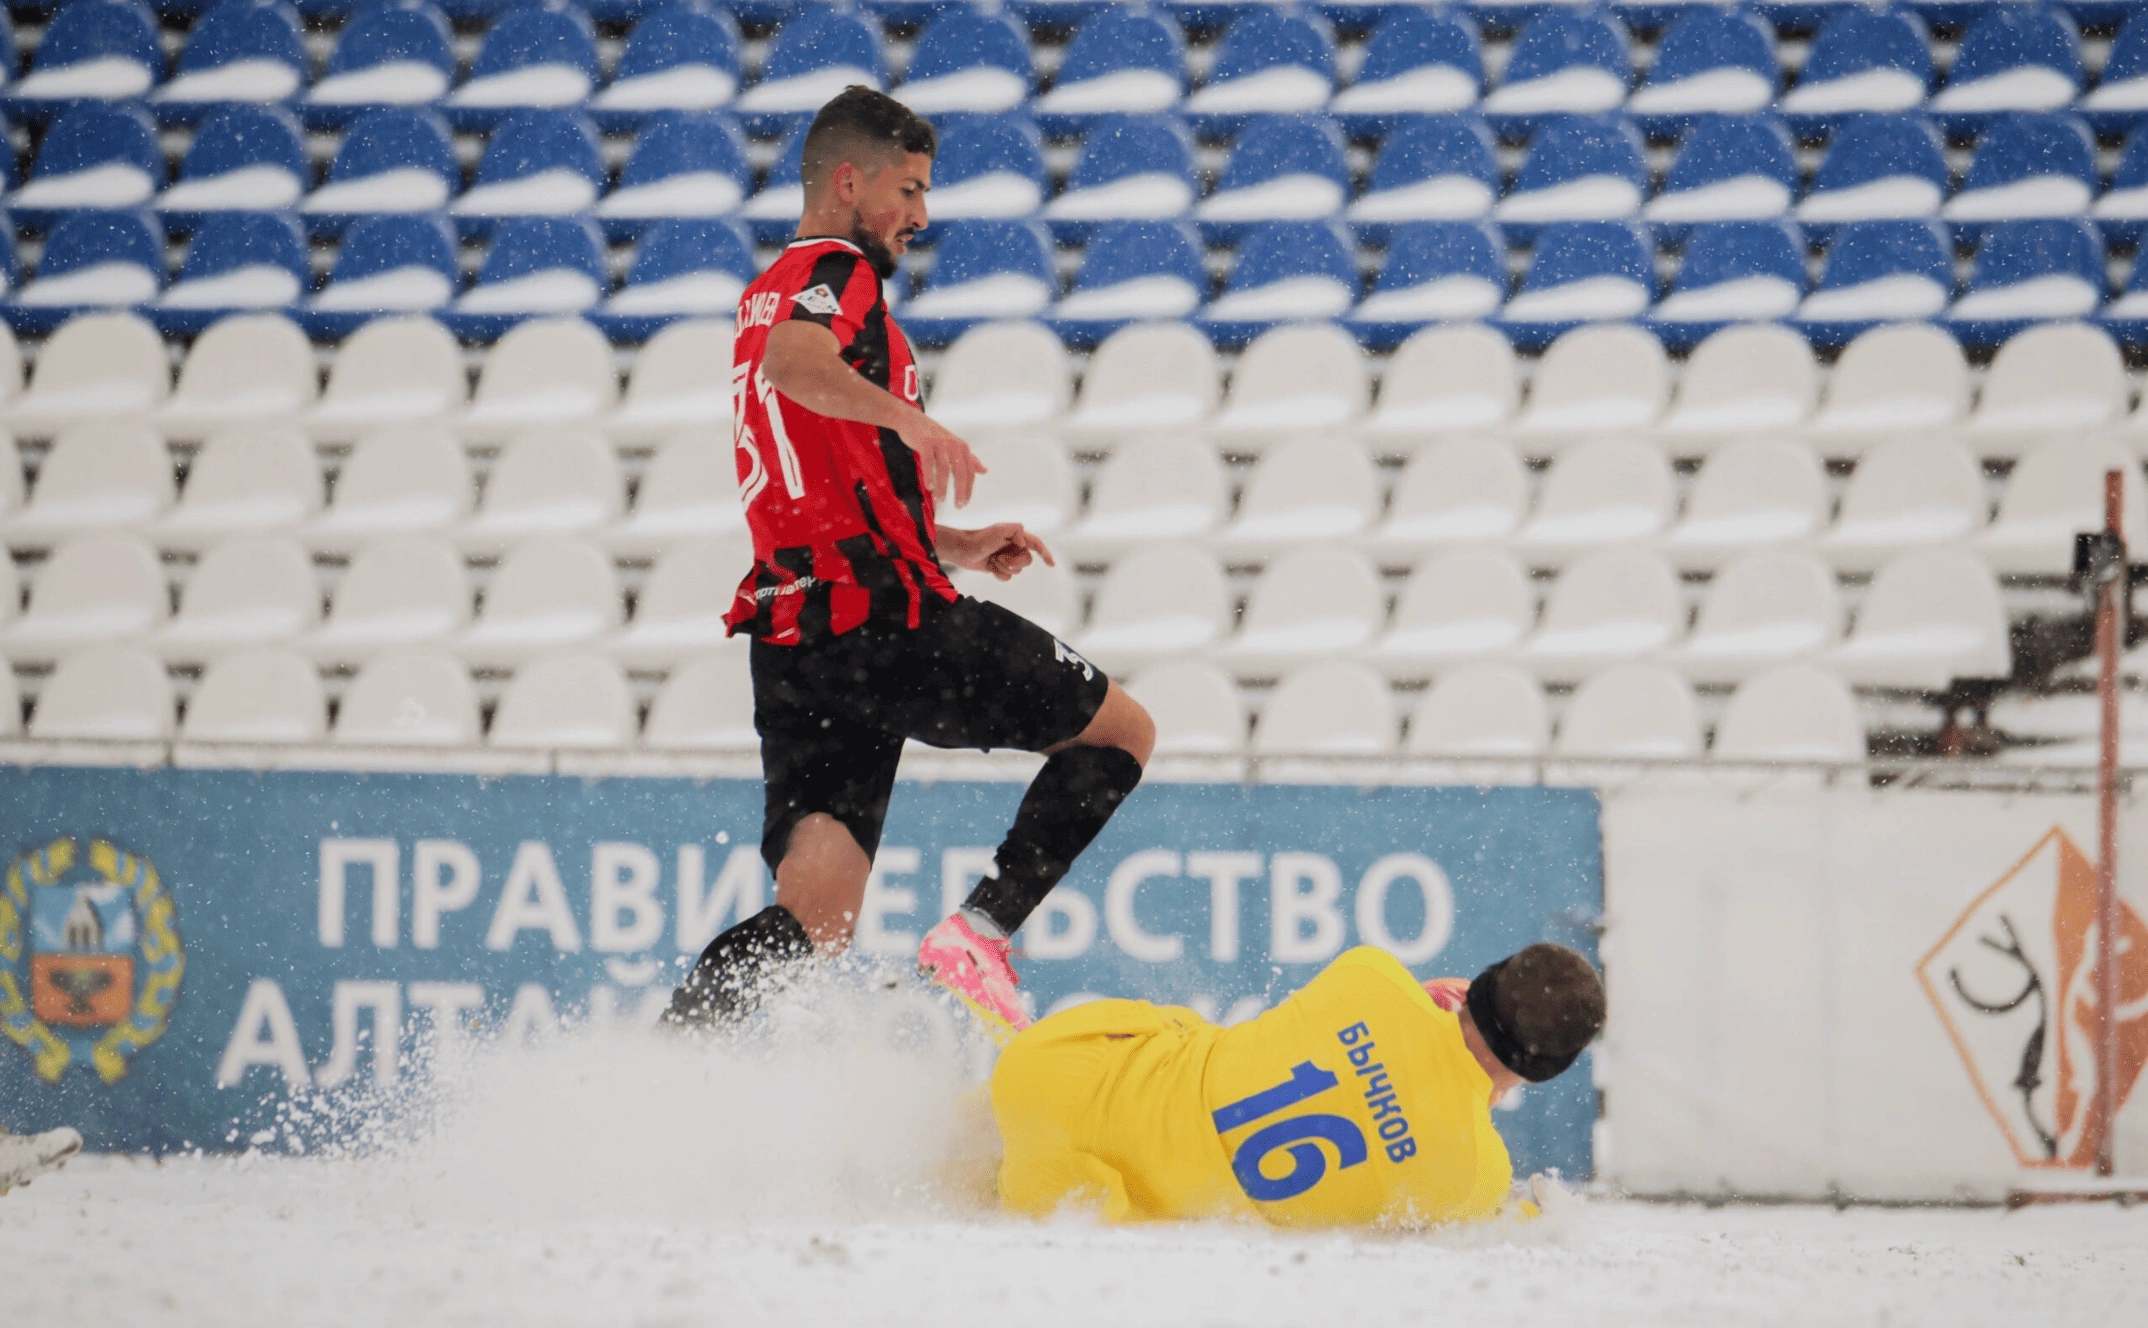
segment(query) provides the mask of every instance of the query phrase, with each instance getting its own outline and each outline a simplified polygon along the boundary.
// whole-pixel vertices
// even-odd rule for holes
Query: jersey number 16
[[[1335,1147],[1341,1170],[1366,1162],[1369,1150],[1362,1131],[1354,1122],[1341,1115],[1318,1113],[1288,1117],[1265,1126],[1243,1139],[1231,1156],[1233,1172],[1247,1195],[1256,1201],[1271,1202],[1292,1198],[1307,1192],[1325,1176],[1328,1164],[1325,1154],[1312,1140],[1325,1140]],[[1289,1080],[1214,1110],[1213,1123],[1219,1134],[1261,1120],[1338,1086],[1338,1077],[1308,1061],[1294,1066]],[[1277,1178],[1264,1174],[1261,1164],[1270,1153],[1287,1148],[1292,1169]]]

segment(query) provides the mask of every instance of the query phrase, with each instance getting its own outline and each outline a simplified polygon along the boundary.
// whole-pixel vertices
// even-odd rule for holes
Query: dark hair
[[[1543,1082],[1566,1070],[1603,1027],[1607,1005],[1600,975],[1580,953],[1561,945],[1538,942],[1491,966],[1471,982],[1467,1007],[1488,1049],[1504,1065],[1528,1082]]]
[[[932,125],[891,96],[862,85],[852,85],[825,104],[814,117],[803,144],[802,180],[809,193],[830,178],[836,166],[847,161],[854,165],[877,166],[900,154],[936,155],[937,139]]]

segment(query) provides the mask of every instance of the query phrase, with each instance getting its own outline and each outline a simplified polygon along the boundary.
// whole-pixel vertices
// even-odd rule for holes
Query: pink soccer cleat
[[[1018,980],[1009,961],[1010,941],[980,936],[959,912],[948,917],[928,933],[921,944],[918,961],[921,972],[954,995],[983,1022],[988,1033],[1003,1045],[1031,1023],[1018,990]]]

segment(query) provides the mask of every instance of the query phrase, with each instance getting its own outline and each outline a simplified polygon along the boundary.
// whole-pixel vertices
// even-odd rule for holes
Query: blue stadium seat
[[[815,6],[785,24],[775,39],[758,81],[739,96],[735,104],[754,134],[776,133],[811,115],[847,85],[862,84],[881,89],[886,83],[880,35],[870,23],[852,12]]]
[[[727,7],[735,14],[742,25],[762,27],[775,27],[787,23],[807,8],[811,0],[734,0]]]
[[[492,340],[523,319],[581,313],[593,309],[605,295],[609,283],[602,239],[591,220],[560,216],[519,216],[501,222],[473,285],[442,314],[444,325],[464,339]]]
[[[444,106],[450,123],[459,129],[486,129],[523,110],[580,108],[589,98],[597,80],[598,65],[594,31],[585,12],[563,0],[534,0],[504,14],[487,33],[466,81],[449,94]]]
[[[298,94],[310,65],[302,40],[298,17],[282,0],[221,0],[194,25],[171,79],[153,92],[152,101],[158,119],[167,123],[192,124],[225,104],[286,104]]]
[[[298,322],[315,338],[341,338],[372,318],[388,315],[437,312],[449,303],[460,285],[456,240],[446,221],[437,215],[367,216],[356,221],[343,238],[330,279],[321,292],[293,313]]]
[[[513,216],[558,216],[589,212],[606,179],[595,131],[585,117],[564,111],[526,111],[505,122],[492,135],[471,187],[452,203],[449,211],[462,220],[466,230],[481,229],[484,221]]]
[[[15,114],[40,121],[82,101],[128,101],[145,96],[162,71],[164,63],[153,14],[137,0],[74,0],[55,14],[39,43],[28,75],[13,85],[0,100]]]
[[[13,228],[0,218],[0,298],[4,298],[13,292],[20,278],[20,263]]]
[[[614,236],[630,234],[648,221],[661,218],[700,219],[727,215],[736,211],[753,179],[744,139],[729,118],[713,112],[666,112],[649,121],[640,133],[615,189],[598,204],[595,212]]]
[[[1410,221],[1465,220],[1488,216],[1502,185],[1492,135],[1480,118],[1462,115],[1411,117],[1394,130],[1383,142],[1364,193],[1351,203],[1345,215],[1359,234],[1378,243],[1390,224]]]
[[[1184,92],[1186,56],[1183,38],[1175,25],[1152,13],[1111,7],[1082,23],[1055,75],[1053,87],[1036,99],[1033,107],[1044,130],[1050,133],[1078,132],[1094,118],[1103,114],[1159,112],[1176,108]]]
[[[2128,132],[2148,118],[2148,13],[2138,11],[2127,17],[2111,44],[2096,87],[2086,92],[2077,105],[2099,135]]]
[[[1582,221],[1546,225],[1537,241],[1520,291],[1509,300],[1497,321],[1511,341],[1523,349],[1541,350],[1567,330],[1589,323],[1638,321],[1655,298],[1655,280],[1652,251],[1644,231],[1628,222]]]
[[[1653,309],[1649,324],[1668,349],[1689,350],[1711,334],[1730,324],[1784,320],[1794,313],[1806,291],[1804,244],[1793,226],[1781,221],[1728,221],[1696,224],[1686,241],[1677,277],[1669,294]]]
[[[1194,146],[1191,136],[1173,117],[1153,114],[1099,117],[1083,136],[1081,154],[1063,192],[1045,205],[1043,216],[1060,239],[1080,240],[1096,223],[1123,220],[1162,220],[1187,216],[1197,193],[1194,172]]]
[[[904,331],[921,346],[947,345],[975,322],[1042,316],[1058,294],[1052,265],[1049,238],[1041,225],[1031,220],[981,219],[951,222],[937,247],[937,257],[918,294],[896,311]]]
[[[1347,325],[1363,344],[1374,350],[1393,349],[1422,327],[1432,323],[1485,320],[1493,316],[1506,299],[1508,283],[1504,245],[1492,226],[1477,221],[1414,221],[1393,226],[1385,260],[1371,292],[1349,315]]]
[[[970,8],[969,0],[857,0],[858,6],[883,24],[902,27],[918,27],[929,23],[945,13]]]
[[[1679,132],[1703,116],[1753,113],[1766,109],[1775,99],[1781,75],[1772,32],[1754,16],[1738,10],[1695,6],[1665,33],[1644,85],[1633,93],[1626,108],[1654,136]]]
[[[591,100],[590,107],[600,126],[608,129],[630,127],[651,115],[666,111],[702,111],[724,106],[736,96],[741,76],[738,26],[728,13],[706,9],[692,3],[674,3],[653,11],[634,25],[608,85]]]
[[[1609,8],[1632,32],[1642,35],[1654,35],[1674,26],[1682,19],[1705,8],[1718,7],[1715,0],[1610,0]],[[1773,23],[1763,23],[1772,38],[1774,31]]]
[[[1324,117],[1277,117],[1258,121],[1238,136],[1216,192],[1196,206],[1196,214],[1205,233],[1215,239],[1232,239],[1252,223],[1271,220],[1309,220],[1339,214],[1346,199],[1349,180],[1345,147],[1335,125]]]
[[[742,291],[757,275],[749,238],[740,222],[724,218],[661,219],[642,233],[625,286],[589,317],[616,342],[643,342],[663,326],[682,317],[731,319]]]
[[[1267,114],[1308,114],[1325,110],[1333,89],[1336,50],[1325,21],[1299,13],[1258,6],[1233,19],[1204,85],[1186,98],[1185,111],[1200,132],[1221,134],[1239,131],[1252,116]]]
[[[1800,304],[1795,321],[1816,345],[1841,346],[1865,330],[1883,323],[1936,319],[1944,310],[1952,291],[1951,242],[1941,225],[1930,220],[1892,219],[1851,222],[1840,227],[1827,249],[1825,271],[1813,292]]]
[[[952,112],[995,113],[1014,110],[1028,99],[1034,79],[1027,35],[1004,14],[986,14],[958,5],[936,16],[920,33],[905,80],[895,94],[918,114],[933,116]]]
[[[803,190],[801,178],[803,141],[807,126],[801,122],[786,137],[760,189],[748,199],[740,211],[757,243],[781,244],[795,234],[803,206]]]
[[[1520,137],[1532,134],[1544,116],[1560,113],[1599,114],[1623,105],[1632,79],[1632,61],[1623,29],[1604,12],[1550,8],[1528,22],[1516,40],[1499,86],[1485,97],[1481,108],[1502,136]]]
[[[455,68],[448,25],[438,10],[423,0],[392,0],[360,10],[342,29],[323,76],[304,97],[301,114],[309,125],[341,128],[368,111],[387,107],[414,108],[433,106],[446,96]]]
[[[1999,118],[1983,136],[1959,192],[1943,206],[1942,216],[1955,226],[1958,236],[1971,236],[1979,223],[2024,218],[2086,215],[2098,187],[2093,141],[2084,123],[2068,114],[2022,113]]]
[[[1507,196],[1495,206],[1494,217],[1507,226],[1532,226],[1554,221],[1621,220],[1639,213],[1649,180],[1640,137],[1628,122],[1609,116],[1560,115],[1546,118]]]
[[[1058,34],[1073,31],[1101,12],[1120,7],[1116,0],[1004,0],[1004,7],[1019,19],[1032,31],[1039,34]]]
[[[444,208],[460,182],[460,171],[447,127],[436,113],[418,109],[386,108],[367,112],[352,125],[331,164],[325,183],[302,201],[299,208],[313,229],[334,235],[355,219],[375,214],[429,212]]]
[[[1357,301],[1360,284],[1353,244],[1338,224],[1315,221],[1273,221],[1254,226],[1246,238],[1224,291],[1202,312],[1199,322],[1218,345],[1242,345],[1270,328],[1284,323],[1341,318]]]
[[[29,182],[5,199],[17,223],[43,227],[63,212],[80,209],[128,208],[146,204],[165,181],[165,163],[151,120],[138,108],[87,102],[60,113],[46,133],[38,151]]]
[[[1947,325],[1971,348],[1993,348],[2035,323],[2081,319],[2092,316],[2103,302],[2106,284],[2105,250],[2094,228],[2082,219],[2045,218],[1994,223],[1984,231],[1967,289],[1947,312]]]
[[[1942,143],[1928,120],[1916,114],[1860,116],[1835,133],[1807,197],[1796,207],[1797,220],[1809,229],[1862,220],[1935,216],[1939,212],[1949,179]]]
[[[131,308],[151,302],[165,284],[164,236],[153,217],[145,211],[75,211],[60,221],[47,240],[34,278],[17,291],[3,312],[7,322],[19,332],[47,333],[78,311],[93,309]]]
[[[1830,20],[1863,0],[1749,0],[1748,6],[1782,35],[1816,34]]]
[[[1929,108],[1952,135],[1974,132],[1989,123],[1993,116],[2011,112],[2051,112],[2067,106],[2078,96],[2084,75],[2079,35],[2071,19],[2033,4],[2005,4],[1987,7],[1964,38],[1945,83],[1930,99]]]
[[[950,117],[944,127],[934,165],[928,212],[935,221],[1030,216],[1042,206],[1047,184],[1042,139],[1034,126],[1019,115]]]
[[[1200,242],[1190,226],[1178,221],[1126,220],[1099,223],[1090,239],[1072,291],[1051,311],[1050,325],[1069,346],[1091,348],[1122,327],[1140,321],[1188,319],[1205,299],[1209,283],[1203,266]]]
[[[312,278],[306,242],[297,222],[286,213],[220,213],[201,222],[188,246],[178,277],[148,312],[151,321],[168,334],[193,335],[226,313],[280,311],[297,303],[310,289]]]
[[[1789,214],[1799,183],[1799,172],[1789,137],[1778,121],[1765,115],[1703,117],[1686,135],[1660,191],[1646,206],[1643,214],[1650,222],[1672,225],[1695,222],[1769,219]]]
[[[1423,10],[1416,0],[1315,0],[1309,7],[1329,20],[1338,33],[1349,36],[1366,35],[1376,30],[1380,24],[1400,13]]]
[[[2137,256],[2129,273],[2125,289],[2103,309],[2097,321],[2127,349],[2136,351],[2148,346],[2148,254]]]
[[[1810,137],[1842,123],[1846,116],[1866,112],[1900,112],[1917,108],[1924,103],[1933,75],[1930,34],[1923,23],[1912,14],[1850,6],[1827,21],[1816,36],[1798,80],[1778,104],[1795,132]]]
[[[236,211],[286,211],[296,206],[311,177],[298,124],[284,110],[237,104],[221,111],[199,129],[182,162],[178,181],[157,199],[156,208],[168,226],[183,231],[205,213]]]
[[[2112,174],[2109,188],[2091,205],[2090,214],[2104,234],[2107,244],[2131,246],[2148,237],[2148,131],[2136,129],[2126,140]]]
[[[1482,51],[1475,28],[1444,12],[1402,5],[1387,12],[1366,44],[1367,53],[1354,82],[1334,95],[1329,108],[1351,136],[1383,135],[1415,116],[1462,111],[1473,107],[1480,97],[1485,77]]]

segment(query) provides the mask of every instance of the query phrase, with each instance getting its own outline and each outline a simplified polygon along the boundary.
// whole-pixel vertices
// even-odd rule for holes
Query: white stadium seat
[[[2148,486],[2144,486],[2139,464],[2117,443],[2107,438],[2055,437],[2038,445],[2013,467],[1994,522],[1974,541],[1974,546],[1995,571],[2004,574],[2062,576],[2070,572],[2075,534],[2104,528],[2106,471],[2117,470],[2122,476],[2124,536],[2129,549],[2148,549]]]
[[[1823,408],[1807,429],[1824,456],[1858,456],[1876,442],[1914,431],[1949,428],[1963,419],[1970,399],[1970,375],[1958,343],[1948,332],[1926,323],[1888,325],[1861,334],[1847,346],[1833,368]]]
[[[169,614],[170,598],[165,575],[152,548],[137,536],[108,532],[78,537],[60,546],[40,569],[25,612],[0,637],[0,653],[19,663],[49,661],[72,650],[88,645],[137,640],[158,628]]]
[[[1234,554],[1271,555],[1298,544],[1327,540],[1348,540],[1363,534],[1378,515],[1380,500],[1377,470],[1367,452],[1354,442],[1330,436],[1311,436],[1284,443],[1257,465],[1241,497],[1235,519],[1216,536],[1219,546]]]
[[[1056,425],[1067,411],[1073,393],[1067,357],[1056,335],[1034,322],[1000,322],[979,325],[968,330],[945,352],[935,374],[927,406],[934,419],[959,434],[1019,431],[1026,435]]]
[[[163,402],[170,388],[170,358],[162,337],[145,321],[130,313],[98,313],[75,317],[48,338],[40,350],[27,392],[7,412],[8,421],[18,435],[49,436],[71,424],[90,419],[143,419]]]
[[[26,489],[24,471],[19,451],[12,436],[0,430],[0,524],[4,524],[23,505]]]
[[[1533,758],[1548,749],[1551,727],[1548,709],[1540,684],[1526,673],[1506,665],[1482,663],[1459,667],[1442,675],[1428,690],[1411,717],[1405,751],[1414,756]]]
[[[1677,672],[1660,665],[1641,663],[1621,666],[1593,674],[1578,687],[1563,716],[1552,748],[1557,755],[1573,757],[1666,759],[1698,757],[1702,750],[1702,731],[1697,703],[1690,685]]]
[[[1075,646],[1084,655],[1113,673],[1133,670],[1168,657],[1201,651],[1220,639],[1230,623],[1232,605],[1222,569],[1210,553],[1184,544],[1165,543],[1145,547],[1115,561],[1097,592],[1089,626]]]
[[[1837,674],[1808,664],[1789,664],[1758,675],[1738,686],[1717,725],[1711,755],[1720,760],[1851,762],[1864,760],[1869,753],[1854,694]]]
[[[150,639],[150,647],[169,662],[202,662],[232,649],[280,644],[295,639],[318,623],[322,598],[308,553],[294,541],[282,536],[240,536],[217,545],[198,562],[184,585],[178,615]]]
[[[314,403],[320,386],[313,348],[296,324],[276,313],[227,317],[214,324],[195,341],[181,370],[176,388],[155,416],[155,424],[168,438],[190,441],[204,439],[219,430],[239,425],[295,423]]]
[[[1398,718],[1393,697],[1384,679],[1364,666],[1346,661],[1328,661],[1303,667],[1282,680],[1267,699],[1253,733],[1252,750],[1258,756],[1378,756],[1393,753],[1398,745]],[[1294,782],[1375,782],[1384,776],[1383,766],[1325,766],[1317,762],[1264,761],[1261,772],[1266,779]]]
[[[468,622],[472,597],[461,558],[449,544],[424,536],[391,536],[366,545],[351,561],[333,592],[328,617],[323,626],[303,640],[303,647],[324,663],[355,664],[387,650],[441,644]]]
[[[465,666],[449,654],[423,651],[393,651],[366,662],[339,704],[333,738],[341,744],[446,747],[475,745],[481,737],[477,694]]]
[[[1524,411],[1513,427],[1527,452],[1538,452],[1574,435],[1645,429],[1661,416],[1669,393],[1670,367],[1660,343],[1648,331],[1622,323],[1582,327],[1559,337],[1539,360]]]
[[[1529,632],[1536,618],[1536,601],[1525,573],[1511,557],[1493,548],[1459,548],[1425,563],[1409,578],[1398,600],[1393,623],[1365,659],[1396,680],[1419,681],[1444,671],[1449,665],[1501,655],[1513,649]]]
[[[162,664],[147,651],[121,646],[93,646],[64,657],[43,685],[30,721],[29,736],[40,740],[159,741],[169,738],[174,730],[174,693]]]
[[[1128,685],[1128,693],[1154,716],[1157,732],[1155,754],[1160,757],[1185,756],[1234,756],[1244,751],[1247,739],[1247,713],[1232,679],[1215,665],[1197,660],[1178,660],[1148,669]]]
[[[596,535],[620,517],[624,507],[624,484],[613,449],[602,436],[589,428],[537,428],[519,435],[500,452],[486,480],[481,501],[474,515],[454,533],[460,546],[475,554],[497,554],[521,540],[537,536]]]
[[[0,658],[0,739],[11,739],[19,736],[22,730],[22,703],[12,667],[4,658]]]
[[[664,553],[640,588],[632,621],[608,641],[607,650],[630,668],[667,668],[713,650],[724,649],[727,638],[724,617],[734,604],[737,588],[754,562],[751,546],[742,531],[722,536],[707,536],[681,541]]]
[[[576,538],[536,537],[515,547],[493,572],[476,619],[455,642],[456,651],[475,667],[511,667],[535,656],[590,644],[620,626],[623,600],[610,557],[593,542]]]
[[[462,446],[448,433],[436,426],[385,429],[367,437],[354,448],[335,477],[329,508],[305,529],[305,539],[316,548],[343,553],[383,535],[445,532],[462,521],[471,508],[474,484]]]
[[[166,549],[198,549],[232,536],[296,532],[320,513],[324,486],[311,441],[289,426],[243,426],[217,434],[195,455],[177,505],[148,531],[155,542]]]
[[[1990,513],[1981,469],[1965,447],[1949,438],[1909,437],[1882,444],[1859,461],[1845,488],[1835,524],[1828,529],[1815,547],[1837,569],[1855,573],[1870,572],[1901,551],[1964,542],[1984,526]]]
[[[13,621],[20,607],[22,594],[13,558],[0,557],[0,634]]]
[[[2126,412],[2129,390],[2124,362],[2116,343],[2102,330],[2078,323],[2053,323],[2033,327],[2011,338],[1999,349],[1985,377],[1975,411],[1969,419],[1967,441],[1980,457],[2016,457],[2046,439],[2067,438],[2117,422]]]
[[[977,477],[969,506],[957,508],[950,497],[937,509],[955,525],[965,528],[978,528],[1001,522],[1019,522],[1038,535],[1051,535],[1070,522],[1079,503],[1079,491],[1073,469],[1058,446],[1047,440],[1025,437],[971,439],[974,451],[988,472]]]
[[[323,741],[326,733],[326,706],[319,678],[312,661],[292,651],[267,648],[242,651],[218,658],[208,668],[189,700],[179,736],[190,741],[254,743],[307,743]]]
[[[1559,566],[1594,549],[1652,540],[1668,526],[1675,506],[1675,487],[1669,463],[1659,450],[1635,438],[1603,438],[1580,443],[1555,460],[1540,489],[1534,514],[1515,536],[1515,545],[1534,566]]]
[[[1183,323],[1139,324],[1114,333],[1090,356],[1075,410],[1066,423],[1069,433],[1093,443],[1108,443],[1125,436],[1202,425],[1214,412],[1221,397],[1220,368],[1212,345],[1203,333]]]
[[[1688,677],[1699,683],[1732,683],[1783,663],[1817,656],[1840,639],[1843,615],[1832,570],[1811,554],[1786,550],[1772,550],[1747,554],[1717,571],[1709,583],[1692,635],[1675,655],[1675,662]]]
[[[1411,450],[1430,439],[1455,433],[1495,428],[1511,418],[1520,396],[1519,373],[1509,341],[1502,335],[1481,325],[1433,326],[1414,335],[1394,353],[1382,378],[1378,402],[1362,429],[1367,440],[1383,453]]]
[[[1703,464],[1688,493],[1684,514],[1665,537],[1664,548],[1675,564],[1686,570],[1706,570],[1747,550],[1808,542],[1828,522],[1829,496],[1824,469],[1812,450],[1800,443],[1777,438],[1749,438],[1732,442],[1713,452]]]
[[[0,417],[10,410],[24,388],[24,368],[20,346],[12,330],[0,325]]]
[[[459,432],[471,439],[498,441],[535,426],[590,425],[599,423],[615,406],[619,387],[610,344],[592,325],[575,317],[525,321],[508,332],[489,350],[469,407],[455,424]]]
[[[461,351],[453,337],[438,323],[423,317],[389,317],[370,320],[341,345],[333,362],[323,397],[305,418],[308,432],[322,441],[349,442],[389,427],[445,423],[464,408],[469,388]]]
[[[2012,660],[2007,618],[1995,577],[1979,558],[1963,550],[1942,548],[1905,553],[1880,568],[1859,604],[1850,638],[1824,661],[1854,685],[1929,690],[1944,689],[1955,677],[1998,678],[2012,674]]]
[[[747,527],[738,485],[736,454],[729,431],[695,429],[673,437],[663,444],[642,473],[631,512],[605,536],[609,545],[620,554],[647,557],[687,538],[740,533]]]
[[[677,322],[660,331],[636,351],[624,398],[603,425],[612,439],[623,444],[652,444],[686,430],[721,430],[728,437],[734,408],[732,374],[733,321],[702,319]]]
[[[25,505],[4,524],[6,544],[17,549],[41,548],[72,535],[94,531],[140,527],[156,519],[172,504],[175,488],[172,462],[164,442],[143,423],[107,420],[73,425],[61,433],[49,450]]]
[[[754,725],[754,702],[747,649],[729,647],[704,654],[672,673],[652,704],[642,743],[646,747],[662,750],[756,750],[760,739]]]
[[[1385,598],[1377,571],[1361,555],[1341,547],[1316,545],[1296,550],[1271,563],[1253,590],[1238,632],[1216,650],[1217,660],[1241,676],[1272,676],[1312,661],[1361,651],[1377,635],[1385,617]]]
[[[1083,554],[1105,554],[1160,541],[1191,539],[1208,535],[1220,525],[1230,504],[1226,473],[1214,450],[1196,437],[1168,436],[1140,440],[1117,449],[1096,474],[1086,515],[1065,535],[1068,550]]]
[[[1036,561],[1017,575],[1004,582],[987,572],[957,571],[951,579],[958,590],[980,600],[1001,605],[1063,639],[1071,638],[1081,623],[1081,593],[1071,567],[1062,555],[1057,566]]]
[[[569,748],[621,748],[635,743],[638,723],[634,701],[626,680],[616,664],[598,653],[572,653],[549,656],[519,670],[505,690],[490,728],[489,741],[494,747],[524,749]]]
[[[1530,480],[1521,459],[1511,446],[1489,438],[1461,437],[1431,442],[1409,463],[1395,485],[1388,515],[1367,538],[1367,546],[1381,557],[1405,562],[1427,552],[1470,542],[1503,540],[1518,530],[1531,502]]]
[[[1516,664],[1548,681],[1576,681],[1610,665],[1655,656],[1670,648],[1685,632],[1686,610],[1673,569],[1658,555],[1635,547],[1601,551],[1564,570],[1546,600],[1539,628],[1514,657]]]
[[[1350,334],[1331,324],[1302,324],[1279,327],[1263,334],[1244,350],[1232,373],[1229,397],[1210,430],[1226,452],[1262,452],[1281,437],[1302,432],[1347,430],[1359,422],[1369,403],[1370,383],[1364,355]]]
[[[1703,450],[1727,438],[1794,429],[1810,417],[1819,394],[1820,369],[1804,336],[1777,324],[1735,326],[1710,335],[1688,358],[1672,408],[1659,427],[1674,454]]]

